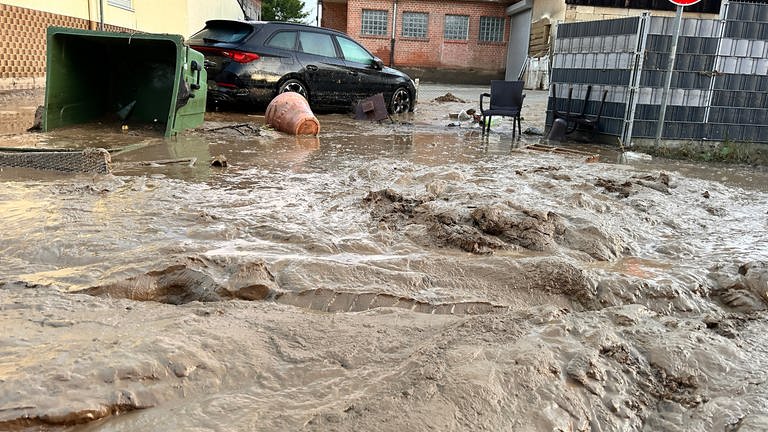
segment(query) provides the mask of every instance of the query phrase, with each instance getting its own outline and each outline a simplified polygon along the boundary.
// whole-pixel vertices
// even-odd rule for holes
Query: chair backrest
[[[523,101],[523,93],[524,81],[491,80],[491,86],[490,109],[521,108]]]

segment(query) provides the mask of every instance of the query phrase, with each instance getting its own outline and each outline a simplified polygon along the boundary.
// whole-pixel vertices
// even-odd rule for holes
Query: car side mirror
[[[376,69],[380,70],[383,69],[384,65],[383,61],[377,57],[375,57],[372,62],[372,66]]]

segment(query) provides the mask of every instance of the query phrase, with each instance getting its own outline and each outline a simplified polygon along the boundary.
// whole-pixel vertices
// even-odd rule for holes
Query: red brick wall
[[[506,5],[493,2],[441,2],[429,0],[399,0],[397,10],[397,22],[394,66],[422,68],[438,68],[442,67],[491,71],[503,71],[506,66],[507,40],[509,36],[509,21],[505,13]],[[392,26],[392,2],[384,0],[349,0],[347,7],[347,33],[362,43],[377,56],[389,64],[390,52],[390,41]],[[414,39],[405,39],[401,37],[403,12],[429,12],[428,27],[428,36],[426,40]],[[361,23],[362,9],[387,10],[389,14],[387,35],[383,37],[366,36],[361,34]],[[481,15],[505,18],[504,41],[495,43],[479,42],[479,23]],[[469,16],[469,36],[467,41],[445,41],[443,36],[445,14]],[[324,8],[329,3],[323,3]]]
[[[343,32],[347,32],[347,7],[346,3],[338,3],[322,2],[322,12],[321,25],[322,27],[334,29]]]

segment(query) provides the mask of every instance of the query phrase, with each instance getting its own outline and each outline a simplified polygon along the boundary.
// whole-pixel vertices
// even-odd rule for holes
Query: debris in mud
[[[266,109],[265,114],[265,120],[267,124],[279,131],[294,135],[318,135],[320,131],[320,123],[312,111],[307,100],[299,94],[294,92],[284,92],[272,99]]]
[[[648,175],[640,177],[634,176],[621,184],[619,181],[601,178],[598,178],[595,183],[596,186],[604,188],[608,193],[617,193],[619,198],[628,198],[633,191],[633,185],[639,185],[659,192],[668,195],[672,195],[670,190],[676,186],[670,186],[670,176],[663,172],[656,176]]]
[[[433,101],[434,102],[444,103],[449,102],[453,102],[466,103],[466,101],[456,96],[449,92],[444,95],[436,97]]]
[[[33,125],[26,130],[29,132],[37,132],[42,131],[42,127],[43,117],[45,110],[45,106],[39,105],[36,109],[34,117]]]
[[[521,248],[534,251],[552,251],[562,247],[587,254],[591,258],[603,261],[616,258],[622,248],[620,241],[605,234],[595,226],[576,227],[554,212],[539,211],[502,204],[464,205],[465,210],[460,210],[444,197],[437,205],[432,196],[420,199],[406,197],[391,188],[369,193],[362,201],[372,207],[371,215],[376,221],[386,223],[389,228],[404,228],[410,225],[422,226],[429,236],[430,242],[439,247],[450,246],[476,254],[489,254],[496,250]]]
[[[226,156],[222,154],[219,155],[214,157],[213,156],[210,166],[215,167],[225,168],[228,167],[228,162]]]
[[[720,267],[713,269],[711,276],[716,280],[718,284],[713,291],[713,296],[725,305],[739,312],[749,312],[762,311],[768,309],[768,262],[754,261],[739,266],[735,274],[729,273],[728,269]]]
[[[588,163],[599,162],[599,154],[582,151],[574,149],[538,144],[532,144],[525,147],[525,149],[543,152],[552,153],[571,156],[584,157],[584,161]]]
[[[149,166],[158,166],[176,164],[184,164],[191,167],[194,166],[197,161],[197,157],[191,157],[187,158],[165,159],[161,160],[145,161],[140,162],[140,165]]]
[[[626,151],[621,154],[620,159],[620,163],[627,163],[635,161],[649,161],[653,159],[651,155],[645,153]]]
[[[22,148],[0,148],[0,167],[19,168],[25,168],[74,173],[88,173],[109,174],[111,170],[111,157],[108,151],[102,148],[87,148],[82,150],[70,149],[52,149]]]
[[[227,125],[204,129],[205,132],[217,132],[234,131],[238,133],[242,136],[250,135],[253,136],[260,136],[261,132],[260,128],[249,123],[241,123],[239,124],[235,124]]]
[[[525,169],[515,170],[515,175],[522,176],[528,173],[535,174],[546,172],[550,172],[557,171],[561,170],[561,167],[553,166],[543,166],[529,169]]]
[[[629,197],[632,191],[632,183],[628,181],[621,183],[617,181],[608,179],[598,178],[595,182],[595,186],[604,188],[607,192],[612,193],[617,193],[619,198],[625,198]]]
[[[371,214],[373,218],[388,225],[393,226],[397,223],[414,217],[414,211],[416,207],[424,203],[425,199],[406,198],[401,194],[393,189],[387,187],[387,189],[376,191],[369,191],[367,195],[363,198],[363,202],[373,207]]]
[[[381,121],[389,118],[384,97],[382,93],[379,93],[375,95],[362,100],[354,106],[354,118],[360,120]]]
[[[522,133],[526,135],[535,136],[543,136],[545,132],[541,129],[537,127],[527,127]]]

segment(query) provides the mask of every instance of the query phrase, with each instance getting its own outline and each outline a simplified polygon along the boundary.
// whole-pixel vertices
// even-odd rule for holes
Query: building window
[[[133,10],[132,4],[132,0],[108,0],[108,4],[114,6],[130,10]]]
[[[467,40],[468,38],[469,16],[463,15],[445,15],[444,39],[449,40]]]
[[[428,17],[428,13],[412,12],[404,12],[402,19],[402,37],[413,38],[427,38]]]
[[[503,42],[503,38],[505,19],[500,17],[488,17],[484,16],[480,18],[479,37],[479,41],[484,42]]]
[[[386,36],[387,30],[388,11],[382,10],[369,10],[363,9],[362,14],[362,19],[361,34],[365,35],[382,36]]]

